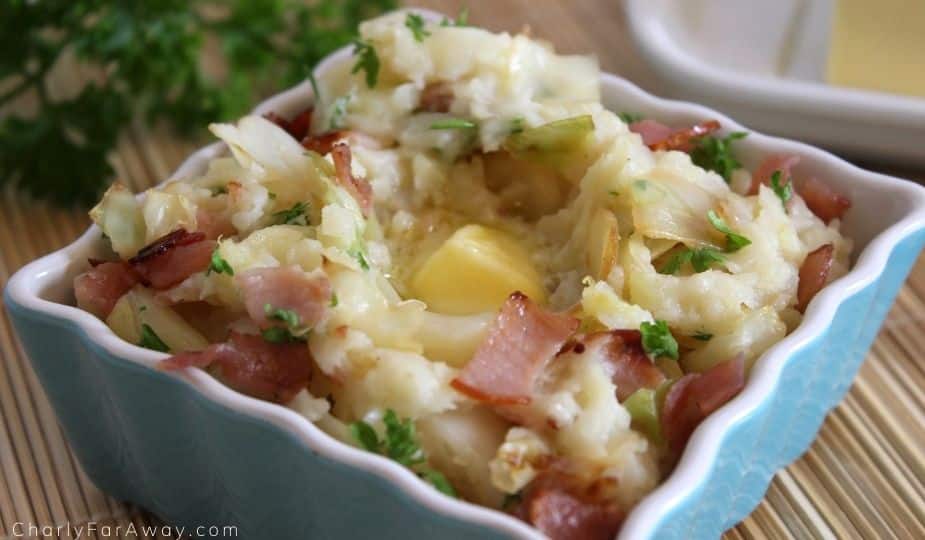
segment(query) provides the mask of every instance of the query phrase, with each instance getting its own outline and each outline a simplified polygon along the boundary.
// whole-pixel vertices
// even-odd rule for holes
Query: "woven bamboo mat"
[[[925,390],[925,368],[919,359],[925,343],[925,260],[922,256],[898,298],[860,374],[844,402],[831,413],[807,455],[777,475],[762,502],[746,520],[725,534],[727,538],[925,538]],[[160,525],[160,521],[134,506],[111,499],[97,490],[78,467],[51,409],[14,336],[5,311],[0,316],[0,538],[13,537],[17,522],[56,526],[68,523],[78,525],[93,521],[103,525],[121,525],[123,533],[88,538],[137,538],[126,531],[130,523],[137,529]],[[597,53],[604,69],[622,74],[646,88],[658,90],[650,73],[636,56],[627,36],[618,3],[611,0],[557,2],[542,0],[469,1],[472,22],[497,30],[518,30],[527,23],[535,35],[552,40],[561,51]],[[57,209],[27,200],[8,190],[0,193],[0,287],[26,262],[71,242],[89,223],[83,212]],[[135,124],[120,142],[113,158],[119,177],[138,190],[166,177],[195,146]],[[455,14],[461,2],[436,0],[415,3]],[[905,171],[906,176],[925,179],[925,171]],[[64,82],[52,90],[68,91]],[[60,80],[72,80],[73,74],[64,73]],[[159,533],[145,538],[165,538]]]

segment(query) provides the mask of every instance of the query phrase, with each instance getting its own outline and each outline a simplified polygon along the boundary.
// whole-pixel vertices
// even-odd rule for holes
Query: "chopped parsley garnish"
[[[697,332],[691,336],[692,338],[701,341],[708,341],[713,338],[713,334],[712,333],[702,332],[703,331],[699,331]]]
[[[690,154],[693,163],[705,169],[714,171],[722,176],[728,184],[730,180],[732,171],[741,167],[741,163],[732,156],[732,143],[747,136],[747,132],[734,132],[723,138],[706,136],[699,139],[698,145]]]
[[[304,337],[293,335],[288,328],[274,326],[261,331],[261,336],[265,341],[276,344],[282,344],[297,341],[304,341]]]
[[[230,264],[221,256],[220,247],[216,246],[212,253],[210,264],[206,271],[206,276],[213,272],[220,274],[226,274],[230,276],[234,276],[234,271]]]
[[[781,201],[785,208],[787,203],[793,196],[793,191],[792,184],[789,178],[784,182],[781,181],[781,171],[778,170],[773,172],[770,179],[771,188]]]
[[[355,259],[363,270],[369,270],[370,266],[366,257],[365,248],[362,238],[358,236],[358,237],[348,249],[347,254]]]
[[[149,349],[161,352],[169,352],[169,348],[154,331],[152,327],[145,323],[142,323],[141,328],[141,338],[138,345]]]
[[[419,14],[413,13],[408,13],[405,20],[405,26],[410,29],[416,41],[421,42],[427,37],[431,35],[429,31],[426,30],[424,19]]]
[[[643,322],[640,326],[640,331],[642,335],[642,344],[643,348],[650,358],[667,357],[676,360],[679,358],[678,345],[670,331],[667,324],[664,320],[658,320],[653,323],[647,322]]]
[[[330,302],[330,307],[335,307],[338,305],[339,301],[336,293],[332,293],[332,296]]]
[[[354,41],[354,54],[356,61],[350,73],[354,74],[362,70],[365,72],[365,80],[368,87],[373,88],[376,86],[379,74],[380,62],[378,55],[374,47],[370,43],[360,40]]]
[[[440,120],[431,124],[430,129],[438,130],[455,129],[474,129],[478,126],[474,122],[463,119],[451,118],[452,119]]]
[[[514,134],[521,133],[525,128],[525,119],[522,117],[517,117],[511,120],[510,134]]]
[[[332,105],[330,114],[329,127],[332,130],[343,128],[343,119],[346,114],[347,105],[350,99],[350,95],[344,95],[336,99]]]
[[[620,195],[618,191],[614,190],[609,190],[608,193],[610,195],[616,197]]]
[[[441,20],[440,26],[445,27],[463,27],[468,26],[468,8],[464,7],[460,11],[455,21],[451,21],[445,17]]]
[[[228,192],[227,186],[223,185],[221,186],[213,186],[209,188],[213,197],[223,194],[227,194]]]
[[[708,219],[715,229],[724,234],[726,238],[726,252],[734,252],[752,243],[749,239],[737,233],[733,232],[719,215],[715,211],[710,210],[707,215]]]
[[[274,200],[277,198],[277,194],[274,192],[268,192],[268,197],[270,200]]]
[[[715,263],[721,263],[726,260],[719,251],[711,248],[684,248],[675,254],[658,272],[664,274],[674,275],[681,269],[684,264],[689,263],[697,274],[706,271]]]
[[[272,215],[276,224],[289,224],[307,226],[308,224],[308,220],[306,214],[308,208],[308,204],[304,202],[297,202],[289,209],[277,212]]]
[[[642,120],[645,118],[641,114],[626,112],[621,112],[617,115],[623,122],[627,124],[631,124]]]
[[[367,451],[383,455],[410,469],[438,490],[448,495],[455,497],[456,493],[452,486],[443,474],[422,464],[426,461],[426,455],[418,443],[414,422],[410,419],[400,420],[394,410],[388,409],[383,418],[383,423],[385,427],[385,436],[381,439],[373,427],[364,421],[358,421],[349,425],[350,432],[359,445]]]
[[[281,321],[287,324],[292,329],[296,329],[300,327],[301,323],[301,316],[293,310],[279,308],[275,308],[270,304],[268,303],[264,305],[265,313],[268,319]]]

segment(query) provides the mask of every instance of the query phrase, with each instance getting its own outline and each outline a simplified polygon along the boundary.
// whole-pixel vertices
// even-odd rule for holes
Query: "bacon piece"
[[[445,82],[435,82],[427,85],[422,91],[420,97],[420,110],[423,111],[437,113],[446,113],[450,111],[454,98],[454,94],[451,86]]]
[[[781,181],[784,185],[791,180],[792,170],[800,161],[800,157],[796,155],[782,154],[774,154],[765,158],[764,160],[752,176],[752,182],[746,195],[754,195],[758,193],[761,184],[771,186],[771,178],[776,171],[780,171],[781,175],[780,177]]]
[[[837,218],[841,218],[851,206],[851,201],[848,197],[838,194],[825,183],[813,177],[809,178],[796,183],[796,189],[810,210],[826,224]]]
[[[651,150],[656,151],[660,150],[664,151],[673,150],[689,152],[694,148],[696,140],[720,129],[721,125],[718,121],[714,120],[705,121],[686,128],[673,129],[656,121],[647,119],[629,124],[629,128],[632,132],[642,134],[643,141]]]
[[[829,243],[821,246],[807,255],[800,268],[797,296],[797,310],[803,313],[812,299],[825,285],[830,273],[834,258],[834,245]]]
[[[214,376],[233,389],[256,398],[279,403],[285,403],[291,400],[298,392],[307,387],[311,377],[311,355],[305,342],[294,342],[278,344],[267,342],[260,336],[231,332],[228,342],[213,344],[202,351],[181,353],[159,362],[159,368],[166,370],[175,370],[193,366],[208,369]]]
[[[549,360],[553,358],[578,327],[579,321],[571,316],[550,312],[534,303],[524,294],[516,291],[507,299],[474,356],[451,384],[456,390],[474,399],[497,405],[529,404],[534,390],[534,384]]]
[[[372,208],[372,189],[370,184],[364,179],[359,179],[353,176],[351,168],[352,155],[349,147],[346,143],[339,142],[334,145],[331,151],[335,168],[335,175],[340,184],[348,190],[358,203],[362,211],[364,216],[368,216]]]
[[[269,267],[248,270],[235,276],[235,281],[241,291],[247,311],[252,320],[261,328],[267,328],[271,326],[285,326],[284,322],[268,318],[265,307],[269,305],[273,309],[291,310],[299,316],[299,324],[309,329],[321,320],[331,300],[332,288],[328,278],[322,273],[307,274],[297,267]]]
[[[515,513],[517,517],[531,524],[552,540],[610,540],[615,537],[626,515],[625,511],[615,503],[597,500],[589,491],[580,487],[575,478],[551,468],[538,476],[525,490],[520,504]]]
[[[118,300],[140,280],[138,276],[127,263],[121,261],[117,262],[101,262],[90,259],[91,269],[77,276],[74,280],[74,291],[78,307],[93,314],[102,319],[108,317]]]
[[[642,347],[641,340],[641,333],[637,330],[614,330],[589,334],[584,340],[586,347],[601,347],[608,371],[615,386],[618,400],[622,402],[640,388],[657,388],[665,379],[664,373],[658,368],[646,354]]]
[[[744,356],[740,354],[736,358],[720,363],[701,373],[690,373],[682,377],[672,385],[665,397],[660,417],[663,432],[670,449],[679,456],[690,436],[703,419],[737,395],[745,385],[745,371]]]
[[[181,282],[194,273],[206,270],[210,263],[212,253],[215,247],[215,242],[207,239],[205,234],[201,232],[190,233],[181,228],[158,239],[141,249],[135,257],[131,258],[128,262],[141,277],[143,283],[159,290],[167,289]]]
[[[269,112],[264,114],[264,118],[276,124],[285,130],[295,139],[300,141],[307,136],[311,126],[311,119],[314,108],[310,107],[297,114],[291,121],[286,119],[274,112]]]
[[[203,233],[207,239],[217,239],[223,236],[233,236],[238,232],[228,218],[208,211],[201,207],[197,209],[197,231]]]
[[[310,135],[301,140],[301,145],[308,150],[314,151],[321,155],[325,155],[331,152],[335,144],[339,143],[345,140],[350,136],[350,132],[345,130],[335,130],[317,135]]]

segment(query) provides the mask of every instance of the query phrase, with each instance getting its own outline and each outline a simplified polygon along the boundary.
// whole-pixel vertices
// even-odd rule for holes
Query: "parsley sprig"
[[[230,264],[221,255],[220,250],[220,246],[217,245],[212,253],[209,267],[206,271],[206,276],[213,272],[217,274],[226,274],[230,276],[234,276],[234,271]]]
[[[138,345],[149,349],[161,352],[169,352],[169,346],[165,343],[162,340],[156,333],[150,325],[143,323],[141,326],[141,338]]]
[[[751,244],[751,240],[731,230],[725,222],[714,210],[710,210],[707,215],[708,219],[715,229],[724,234],[726,239],[726,252],[730,253],[738,250]]]
[[[319,0],[315,2],[219,0],[108,2],[76,0],[64,2],[7,2],[0,11],[0,27],[13,30],[0,34],[0,106],[10,106],[0,122],[0,184],[16,184],[33,196],[66,205],[93,203],[114,171],[107,158],[123,129],[131,125],[134,112],[147,121],[166,120],[182,135],[197,135],[211,121],[235,119],[250,109],[260,97],[303,81],[312,66],[332,51],[355,40],[359,22],[395,7],[395,0]],[[71,56],[81,72],[105,72],[106,76],[68,97],[54,97],[48,87],[48,76],[66,63],[59,60]],[[217,42],[227,76],[213,77],[200,70],[207,43]],[[28,94],[34,97],[38,109],[14,106]]]
[[[782,182],[781,177],[782,176],[781,171],[777,170],[772,174],[770,180],[771,188],[781,201],[784,206],[792,199],[793,195],[792,181],[789,178]]]
[[[721,175],[727,183],[730,182],[732,172],[743,165],[733,156],[732,149],[733,142],[744,138],[749,134],[745,132],[734,132],[725,137],[719,138],[711,136],[706,136],[699,139],[698,145],[690,154],[693,163],[705,169],[714,171]]]
[[[464,7],[465,8],[461,8],[455,20],[451,20],[444,17],[441,22],[439,26],[446,27],[463,27],[468,26],[468,14],[469,16],[468,8]]]
[[[309,207],[307,202],[296,202],[288,209],[273,213],[271,216],[276,224],[288,224],[306,226],[308,225],[307,211]]]
[[[650,358],[667,357],[676,360],[679,358],[678,346],[677,342],[671,333],[667,324],[664,320],[657,320],[653,323],[647,322],[642,322],[640,326],[640,331],[642,335],[642,345],[644,350]]]
[[[394,410],[388,409],[383,418],[385,429],[384,438],[380,439],[375,429],[369,424],[363,421],[358,421],[350,424],[350,431],[355,440],[367,451],[383,455],[412,470],[420,477],[432,485],[438,490],[450,496],[456,497],[455,490],[443,474],[425,465],[426,455],[419,445],[413,420],[409,419],[400,420]]]
[[[361,40],[354,41],[354,55],[356,59],[355,63],[350,72],[354,74],[362,70],[365,74],[365,80],[368,88],[374,88],[377,84],[380,67],[380,61],[376,50],[372,44]]]
[[[468,120],[456,118],[447,118],[449,119],[435,121],[430,125],[430,129],[435,130],[462,129],[474,129],[478,127],[476,123]]]
[[[695,273],[700,273],[709,270],[713,264],[720,264],[725,262],[725,258],[718,250],[711,248],[687,248],[685,247],[676,253],[658,272],[664,274],[675,275],[682,267],[689,262]]]
[[[416,41],[421,42],[427,37],[432,34],[425,28],[425,21],[421,15],[414,13],[408,13],[405,20],[405,26],[410,29]]]

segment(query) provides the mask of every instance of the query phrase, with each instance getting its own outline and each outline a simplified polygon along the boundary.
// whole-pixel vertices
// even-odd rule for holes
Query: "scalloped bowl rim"
[[[848,274],[826,286],[812,301],[800,326],[765,352],[754,365],[744,391],[701,423],[691,438],[677,467],[660,485],[633,508],[621,530],[619,538],[649,538],[670,509],[692,495],[706,481],[727,430],[754,413],[773,396],[783,368],[792,354],[807,346],[829,326],[842,299],[847,298],[876,280],[882,273],[892,247],[907,236],[925,227],[925,189],[911,182],[863,170],[811,145],[768,136],[749,130],[749,140],[782,151],[792,149],[857,176],[861,174],[868,189],[890,189],[908,200],[910,209],[903,218],[871,239]],[[522,539],[540,540],[544,537],[534,528],[502,512],[442,495],[425,484],[407,469],[383,457],[353,447],[334,439],[301,415],[285,407],[251,398],[228,388],[197,367],[173,373],[213,401],[241,413],[264,420],[286,431],[301,443],[324,456],[387,479],[419,503],[444,515],[476,523]],[[10,298],[22,307],[77,326],[89,340],[117,357],[156,369],[155,364],[168,355],[132,345],[116,336],[100,319],[75,307],[43,299],[40,294],[64,277],[67,269],[78,262],[99,238],[99,229],[94,224],[72,244],[27,264],[10,279],[6,291]],[[746,130],[743,126],[715,111],[702,106],[654,97],[631,83],[604,72],[600,83],[662,112],[713,117],[732,130]],[[264,101],[254,109],[258,113],[285,108],[286,104],[311,98],[312,90],[307,81]],[[169,179],[185,177],[225,150],[223,142],[208,145],[190,155]],[[352,54],[346,47],[330,55],[315,69],[319,73]],[[443,16],[430,11],[415,9],[431,19]]]

